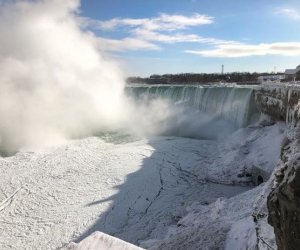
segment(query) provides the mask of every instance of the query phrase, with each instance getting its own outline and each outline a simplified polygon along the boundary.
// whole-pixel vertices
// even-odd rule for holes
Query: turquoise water
[[[258,113],[258,112],[255,106],[253,94],[253,89],[242,87],[209,87],[197,86],[157,85],[145,86],[130,86],[126,88],[127,94],[131,96],[136,100],[161,98],[171,100],[174,104],[178,104],[190,107],[216,117],[220,117],[235,124],[238,127],[246,127],[251,121],[253,116]]]

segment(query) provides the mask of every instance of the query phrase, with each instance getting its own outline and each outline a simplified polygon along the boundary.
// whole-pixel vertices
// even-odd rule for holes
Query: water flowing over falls
[[[250,123],[257,111],[254,101],[253,94],[253,89],[241,87],[214,87],[192,86],[176,86],[154,85],[152,86],[133,86],[127,88],[127,92],[135,98],[140,100],[160,98],[170,100],[175,104],[179,105],[183,105],[196,110],[204,112],[214,117],[220,117],[232,123],[237,128],[246,126]]]

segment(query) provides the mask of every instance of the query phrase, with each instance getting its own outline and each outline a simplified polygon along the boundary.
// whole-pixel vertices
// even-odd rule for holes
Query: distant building
[[[267,75],[263,76],[259,76],[257,79],[257,80],[260,84],[269,83],[277,83],[282,81],[285,80],[285,75]]]
[[[300,78],[300,65],[295,68],[297,69],[286,69],[285,74],[287,82],[288,81],[294,81],[298,80],[299,82]]]

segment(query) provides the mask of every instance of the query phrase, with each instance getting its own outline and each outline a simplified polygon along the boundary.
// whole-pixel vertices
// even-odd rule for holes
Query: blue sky
[[[81,15],[85,17],[83,23],[98,36],[100,47],[107,53],[122,64],[127,75],[140,75],[145,76],[156,73],[207,72],[219,72],[223,63],[226,71],[243,71],[272,72],[275,66],[277,71],[282,71],[287,68],[293,68],[300,64],[300,0],[255,0],[249,1],[239,0],[108,0],[81,0]]]

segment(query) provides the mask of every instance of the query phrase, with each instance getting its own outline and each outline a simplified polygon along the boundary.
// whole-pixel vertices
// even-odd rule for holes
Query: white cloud
[[[159,50],[163,49],[156,43],[162,43],[171,44],[175,43],[184,42],[191,43],[191,42],[217,45],[224,44],[238,44],[238,42],[232,41],[221,40],[213,38],[204,38],[195,34],[186,34],[178,33],[170,35],[152,31],[141,29],[136,29],[133,37],[128,37],[121,39],[110,39],[102,37],[96,37],[95,42],[100,49],[104,51],[126,51],[149,50]]]
[[[282,16],[286,17],[296,20],[300,20],[300,12],[294,9],[287,8],[283,8],[278,10],[274,13],[278,15],[284,15]]]
[[[263,43],[255,45],[243,44],[231,44],[219,45],[215,48],[210,50],[187,50],[184,52],[194,54],[206,57],[236,57],[259,56],[272,55],[295,56],[300,56],[300,42],[285,42],[281,43],[268,43],[270,44]]]
[[[93,20],[85,18],[84,23],[94,28],[102,30],[113,30],[117,28],[122,26],[137,27],[149,30],[166,30],[168,31],[173,30],[184,29],[189,27],[202,25],[209,24],[213,23],[213,17],[196,13],[190,16],[176,15],[171,15],[163,13],[158,16],[159,17],[149,18],[138,19],[126,18],[116,18],[105,21],[101,21]]]
[[[194,14],[190,17],[179,15],[173,15],[161,14],[157,20],[158,24],[163,24],[162,26],[167,29],[183,29],[187,27],[209,24],[213,23],[213,17],[205,15],[201,15],[197,13],[195,14]]]
[[[149,19],[134,19],[126,18],[122,19],[118,18],[114,18],[106,21],[101,21],[92,19],[85,17],[80,17],[80,19],[79,19],[82,25],[86,27],[90,27],[94,29],[103,30],[113,30],[121,26],[129,26],[134,27],[142,25],[145,23],[149,22]]]
[[[186,30],[193,27],[213,23],[214,19],[213,17],[196,13],[190,16],[176,15],[162,13],[156,17],[135,19],[133,18],[115,18],[104,21],[94,20],[87,18],[80,18],[79,21],[82,27],[96,29],[104,31],[108,31],[117,32],[121,29],[128,34],[127,37],[118,40],[116,39],[98,38],[98,45],[103,49],[113,51],[136,50],[155,50],[162,49],[161,44],[188,43],[197,43],[214,45],[214,48],[207,50],[186,50],[185,52],[199,55],[207,57],[241,57],[263,55],[272,55],[299,56],[299,43],[288,42],[284,43],[264,43],[253,45],[236,41],[219,39],[208,37],[203,37],[197,34],[189,33]],[[275,13],[285,15],[295,19],[300,18],[300,14],[295,9],[280,9]]]
[[[159,50],[160,48],[158,45],[142,40],[134,38],[126,38],[118,40],[116,39],[108,39],[100,37],[98,37],[96,41],[97,45],[101,50],[106,51],[124,51],[133,50],[131,51],[138,50]]]
[[[171,33],[173,34],[168,33],[166,34],[153,31],[145,29],[135,29],[133,32],[134,36],[148,41],[165,43],[169,43],[190,42],[198,43],[213,44],[236,44],[239,42],[232,41],[228,41],[219,39],[211,38],[205,38],[195,34]]]
[[[214,19],[213,17],[196,13],[190,16],[176,15],[170,15],[162,12],[159,16],[151,18],[143,18],[139,19],[127,18],[115,18],[104,21],[95,20],[87,18],[78,17],[78,21],[82,27],[96,29],[104,31],[114,31],[118,28],[123,28],[126,33],[128,33],[128,37],[119,40],[113,39],[99,38],[98,42],[102,48],[106,48],[111,51],[134,50],[153,50],[162,49],[155,43],[172,43],[187,42],[211,44],[234,44],[238,42],[228,41],[212,38],[205,38],[195,34],[186,34],[178,31],[186,30],[188,28],[213,23]]]

